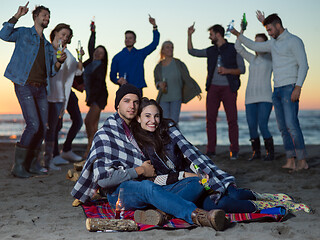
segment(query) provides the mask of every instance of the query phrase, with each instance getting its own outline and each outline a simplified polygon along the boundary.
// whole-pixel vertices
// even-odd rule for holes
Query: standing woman
[[[85,85],[87,106],[89,106],[89,110],[84,120],[88,139],[88,143],[84,158],[86,158],[90,150],[94,135],[98,129],[98,125],[101,111],[104,109],[107,104],[107,100],[108,94],[105,80],[107,71],[108,60],[108,56],[106,48],[104,46],[100,45],[95,48],[95,41],[96,37],[95,26],[92,22],[91,29],[91,34],[88,45],[89,59],[84,62],[84,69],[83,77]]]
[[[178,124],[180,113],[181,107],[181,103],[187,103],[197,95],[201,100],[201,90],[199,86],[196,82],[190,75],[188,70],[186,66],[183,62],[178,59],[173,57],[173,49],[174,47],[172,41],[165,41],[162,45],[160,53],[160,61],[155,68],[154,73],[156,87],[160,90],[157,97],[157,101],[163,109],[164,118],[169,118],[173,120]]]
[[[249,76],[246,91],[245,100],[246,116],[249,130],[253,153],[249,161],[256,159],[260,159],[261,155],[260,148],[260,140],[258,130],[258,126],[263,137],[266,151],[266,156],[264,157],[264,161],[269,161],[274,160],[274,148],[273,139],[268,127],[268,123],[272,107],[272,93],[271,84],[272,64],[271,53],[256,52],[255,55],[247,51],[237,39],[235,45],[235,49],[249,64]],[[260,34],[256,34],[255,39],[256,42],[263,42],[268,40],[267,36],[261,32]]]
[[[44,158],[45,168],[52,170],[59,170],[61,169],[54,164],[62,164],[69,163],[59,157],[59,155],[53,159],[53,153],[55,145],[55,141],[57,137],[59,130],[59,123],[66,109],[69,98],[74,77],[78,69],[81,74],[82,67],[82,63],[80,60],[78,63],[66,47],[70,43],[73,35],[73,32],[69,25],[62,23],[60,23],[53,29],[50,35],[50,39],[55,52],[61,47],[65,48],[64,52],[66,53],[67,57],[66,61],[62,65],[60,70],[54,77],[50,78],[50,92],[47,97],[49,106],[48,119],[48,128],[46,133],[45,142],[45,149]],[[62,46],[58,46],[60,42]]]

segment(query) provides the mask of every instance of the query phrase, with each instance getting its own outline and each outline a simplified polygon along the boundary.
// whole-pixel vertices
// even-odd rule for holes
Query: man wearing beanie
[[[154,167],[139,148],[130,130],[130,123],[136,117],[141,97],[139,89],[130,84],[125,84],[120,87],[116,93],[115,105],[116,113],[107,118],[102,128],[99,129],[95,135],[89,155],[79,178],[72,190],[71,195],[83,203],[91,199],[96,193],[98,189],[102,195],[107,195],[109,203],[114,210],[121,188],[123,191],[122,196],[125,209],[133,210],[153,206],[162,211],[184,220],[192,224],[194,223],[198,225],[212,227],[217,230],[224,230],[225,222],[225,214],[223,210],[212,210],[208,212],[198,209],[193,202],[187,200],[173,191],[166,190],[159,185],[151,181],[145,180],[156,176]],[[150,210],[146,211],[136,211],[139,219],[148,224],[159,225],[164,221],[165,215],[155,210]],[[175,214],[173,206],[178,206],[182,210]],[[149,218],[145,218],[150,211],[153,211],[153,216]],[[136,194],[132,194],[132,189],[137,189]],[[163,204],[163,199],[166,204]]]

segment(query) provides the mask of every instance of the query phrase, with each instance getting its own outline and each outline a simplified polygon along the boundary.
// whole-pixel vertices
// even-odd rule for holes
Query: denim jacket
[[[2,29],[0,31],[0,38],[5,41],[11,42],[15,42],[15,48],[13,54],[9,63],[5,71],[4,76],[11,80],[13,82],[20,85],[25,85],[37,55],[39,49],[40,41],[40,37],[36,31],[35,27],[29,28],[24,27],[14,28],[15,24],[11,23],[5,22]],[[56,59],[54,54],[54,50],[51,44],[44,38],[45,57],[47,77],[47,86],[49,86],[49,77],[53,77],[56,73],[54,66]]]

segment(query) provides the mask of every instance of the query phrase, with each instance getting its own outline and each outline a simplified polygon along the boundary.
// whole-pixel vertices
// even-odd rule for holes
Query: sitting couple
[[[223,230],[227,222],[225,218],[225,212],[254,212],[265,207],[262,200],[292,200],[285,194],[260,194],[247,190],[237,188],[235,184],[235,178],[217,167],[210,159],[186,140],[173,121],[163,118],[162,109],[155,101],[145,98],[141,99],[139,90],[131,84],[125,84],[120,87],[116,94],[115,105],[117,112],[109,117],[95,135],[89,155],[79,179],[75,185],[71,193],[74,197],[84,203],[96,194],[97,190],[107,195],[111,207],[115,208],[120,188],[123,188],[123,202],[126,210],[135,210],[135,221],[146,224],[153,225],[161,224],[162,218],[166,213],[175,217],[182,219],[191,224],[210,227],[216,230]],[[190,168],[191,163],[198,166],[208,177],[208,182],[214,193],[207,196],[197,176]],[[159,210],[145,210],[155,208]]]

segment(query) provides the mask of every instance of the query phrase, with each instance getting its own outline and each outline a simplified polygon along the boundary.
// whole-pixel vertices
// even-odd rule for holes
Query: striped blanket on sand
[[[226,217],[230,219],[230,222],[258,222],[275,221],[279,222],[283,220],[284,216],[286,215],[286,211],[281,211],[281,209],[274,208],[272,212],[272,210],[267,213],[227,213]],[[114,208],[113,210],[107,201],[108,200],[93,200],[81,205],[87,218],[105,218],[110,219],[114,218],[115,214]],[[138,223],[139,231],[143,231],[158,228],[167,229],[192,228],[197,226],[188,223],[181,219],[174,218],[174,219],[169,220],[169,222],[163,226],[146,225]],[[134,220],[134,211],[125,211],[123,215],[125,219],[129,219]]]

